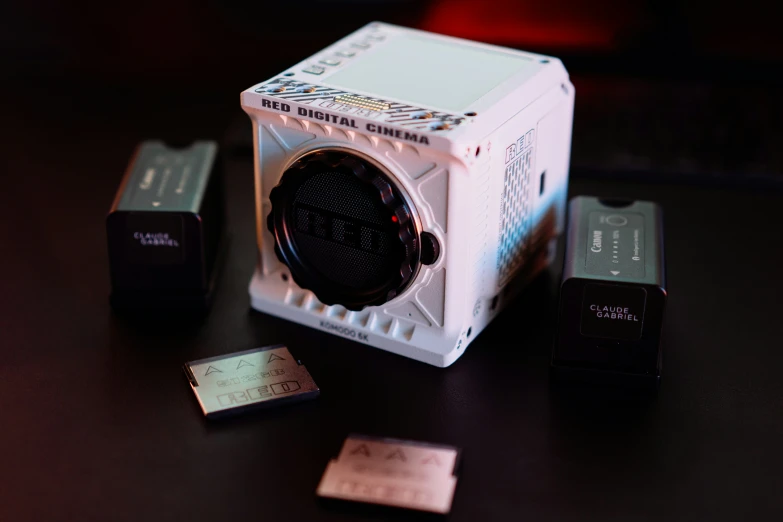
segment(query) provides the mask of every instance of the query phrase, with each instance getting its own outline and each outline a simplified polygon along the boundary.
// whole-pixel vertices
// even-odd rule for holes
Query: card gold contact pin
[[[335,98],[336,102],[342,103],[366,109],[381,111],[390,109],[391,105],[388,103],[374,100],[353,95],[340,95]]]

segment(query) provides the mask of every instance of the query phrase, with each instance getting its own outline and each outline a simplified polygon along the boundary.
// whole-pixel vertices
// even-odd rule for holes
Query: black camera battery
[[[171,148],[158,141],[146,141],[139,145],[124,177],[107,218],[108,244],[112,289],[110,301],[115,308],[141,310],[145,309],[190,311],[207,309],[215,286],[222,254],[226,247],[223,191],[217,143],[209,141],[198,141],[185,148]]]
[[[667,294],[666,290],[662,219],[661,208],[653,202],[606,200],[589,197],[576,197],[570,201],[566,249],[559,304],[557,332],[553,351],[552,364],[556,378],[603,384],[626,384],[642,388],[657,388],[661,373],[661,333]]]

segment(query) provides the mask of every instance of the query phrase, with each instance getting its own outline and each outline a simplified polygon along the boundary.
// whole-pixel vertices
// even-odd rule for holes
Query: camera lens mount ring
[[[296,284],[313,292],[320,301],[328,305],[340,304],[350,311],[380,305],[394,298],[405,290],[419,270],[421,250],[420,230],[413,207],[389,175],[373,162],[359,154],[344,149],[326,148],[310,152],[296,159],[285,171],[270,193],[272,210],[267,217],[267,227],[274,238],[274,250],[279,260],[287,265]]]

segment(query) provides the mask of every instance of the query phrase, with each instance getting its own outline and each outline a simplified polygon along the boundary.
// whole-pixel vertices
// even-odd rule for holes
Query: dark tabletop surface
[[[0,521],[115,520],[227,521],[398,520],[414,516],[408,513],[321,504],[313,493],[328,461],[337,454],[346,435],[353,432],[452,444],[464,448],[463,465],[450,519],[454,521],[499,520],[783,520],[783,343],[781,339],[781,192],[573,177],[570,193],[658,200],[665,212],[669,299],[664,335],[664,375],[658,399],[647,404],[615,398],[559,395],[550,388],[549,371],[556,275],[543,276],[472,343],[464,356],[448,369],[439,369],[249,310],[247,288],[255,259],[251,161],[242,154],[227,157],[228,218],[233,240],[211,314],[200,324],[138,322],[113,313],[108,304],[109,285],[104,219],[135,143],[151,136],[219,137],[237,111],[236,97],[222,107],[171,106],[171,98],[152,98],[143,107],[85,101],[91,94],[46,92],[48,104],[21,104],[6,111],[0,213],[0,466]],[[202,416],[180,367],[185,361],[283,342],[304,362],[323,392],[318,400],[213,422]]]

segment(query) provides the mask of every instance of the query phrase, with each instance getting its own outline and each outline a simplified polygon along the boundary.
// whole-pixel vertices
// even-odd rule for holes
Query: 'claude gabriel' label
[[[128,261],[135,264],[150,265],[180,264],[184,261],[183,234],[183,222],[181,216],[173,213],[141,212],[130,212],[127,218],[126,225],[125,254]]]
[[[638,340],[641,336],[647,294],[644,288],[635,286],[591,283],[585,286],[583,297],[580,329],[582,335],[599,338],[625,340]]]

